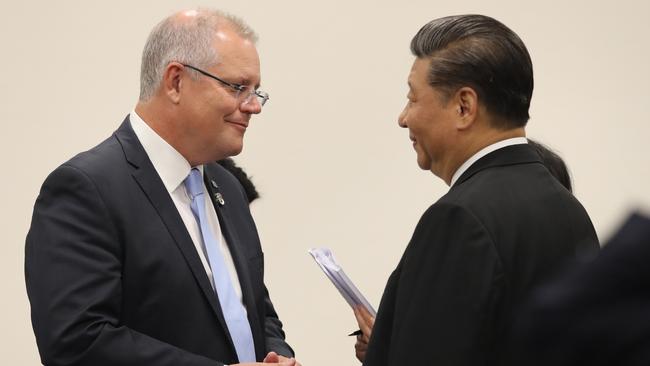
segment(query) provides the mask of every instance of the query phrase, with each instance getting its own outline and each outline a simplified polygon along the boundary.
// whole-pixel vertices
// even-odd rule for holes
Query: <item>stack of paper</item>
[[[370,304],[348,277],[340,266],[336,261],[330,249],[326,248],[313,248],[308,251],[347,302],[353,308],[358,305],[365,307],[368,312],[374,317],[376,317],[376,311]]]

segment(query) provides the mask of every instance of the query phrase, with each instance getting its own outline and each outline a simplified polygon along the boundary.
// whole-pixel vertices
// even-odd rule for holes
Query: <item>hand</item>
[[[275,352],[271,351],[266,356],[263,361],[265,365],[266,364],[275,363],[284,366],[300,366],[302,365],[293,358],[288,358],[284,356],[280,355]]]
[[[288,361],[276,363],[275,362],[271,363],[266,362],[262,363],[247,363],[233,364],[229,366],[293,366],[300,365],[293,358],[289,359],[285,358],[285,360],[289,360]]]
[[[362,333],[361,335],[357,335],[357,340],[355,344],[355,348],[356,356],[362,363],[364,362],[367,349],[369,341],[374,325],[375,318],[371,316],[369,312],[362,306],[356,306],[354,309],[354,313],[358,323],[359,327]]]
[[[245,363],[229,365],[232,366],[292,366],[301,365],[297,363],[295,359],[291,358],[292,359],[284,358],[287,361],[277,362],[273,362],[255,363]]]

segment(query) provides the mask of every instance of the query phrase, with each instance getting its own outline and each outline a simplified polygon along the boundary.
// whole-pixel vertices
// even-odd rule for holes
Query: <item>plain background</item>
[[[406,79],[413,59],[408,48],[411,38],[421,26],[433,18],[460,13],[480,13],[496,17],[517,32],[529,48],[536,73],[528,135],[550,145],[566,159],[574,178],[575,192],[591,216],[601,240],[606,240],[631,209],[650,207],[649,120],[646,109],[650,100],[650,3],[646,0],[537,2],[468,0],[460,2],[410,1],[250,1],[198,2],[162,0],[150,1],[61,1],[4,3],[0,33],[1,57],[0,98],[3,133],[1,146],[3,203],[0,217],[3,252],[0,273],[2,300],[0,343],[3,365],[38,365],[39,359],[31,327],[23,274],[24,240],[39,187],[49,172],[78,152],[89,148],[109,136],[136,103],[139,87],[140,52],[151,27],[173,11],[198,5],[219,7],[243,17],[260,35],[263,87],[272,96],[262,115],[253,118],[238,162],[251,174],[263,197],[252,205],[266,255],[266,281],[290,341],[303,365],[357,364],[353,350],[354,339],[345,335],[357,327],[351,311],[306,252],[316,246],[330,246],[346,271],[373,304],[378,305],[386,279],[398,261],[422,212],[448,190],[444,183],[429,173],[418,169],[407,131],[397,127],[396,119],[406,100]]]

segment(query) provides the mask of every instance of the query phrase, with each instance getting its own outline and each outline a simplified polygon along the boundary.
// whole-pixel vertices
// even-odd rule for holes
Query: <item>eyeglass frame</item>
[[[248,87],[244,85],[235,83],[228,82],[214,75],[196,67],[188,64],[180,63],[183,66],[189,68],[215,80],[231,88],[238,93],[237,94],[236,98],[239,98],[242,92],[246,90]],[[266,102],[270,99],[268,93],[254,89],[242,100],[241,104],[247,103],[252,95],[256,95],[260,104],[260,106],[264,106]]]

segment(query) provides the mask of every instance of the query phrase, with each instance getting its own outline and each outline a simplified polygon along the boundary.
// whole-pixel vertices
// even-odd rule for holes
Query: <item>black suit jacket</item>
[[[45,181],[35,204],[32,222],[26,241],[25,269],[27,289],[32,308],[32,321],[42,362],[47,365],[118,365],[195,366],[237,363],[237,357],[217,299],[191,239],[171,198],[131,127],[128,118],[112,136],[96,147],[75,157],[52,172]],[[211,181],[216,183],[226,202],[222,207],[213,202],[237,270],[254,340],[257,359],[261,360],[271,350],[290,357],[294,353],[284,340],[284,333],[263,281],[263,254],[256,229],[242,187],[232,175],[216,164],[205,164],[204,175],[212,200],[216,192]]]
[[[513,365],[596,366],[614,365],[621,366],[650,366],[650,218],[635,214],[630,217],[604,248],[597,259],[591,263],[577,267],[555,282],[536,291],[529,304],[519,317],[515,340],[519,356]]]
[[[528,145],[514,145],[497,150],[480,159],[467,170],[450,190],[424,213],[396,269],[389,278],[381,302],[364,364],[369,366],[386,365],[499,365],[504,353],[514,307],[529,293],[530,289],[550,276],[569,259],[598,251],[598,241],[589,217],[581,205],[543,166],[538,155]]]

